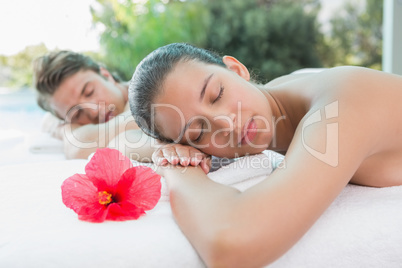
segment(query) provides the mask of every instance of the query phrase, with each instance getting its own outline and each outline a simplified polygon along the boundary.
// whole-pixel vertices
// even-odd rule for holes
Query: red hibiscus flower
[[[85,168],[85,174],[76,174],[66,179],[61,186],[63,203],[69,208],[73,209],[78,215],[79,219],[92,222],[102,222],[106,220],[120,221],[137,219],[147,211],[155,207],[161,195],[161,187],[160,176],[151,169],[145,166],[133,167],[131,161],[117,150],[106,148],[104,149],[98,149]]]

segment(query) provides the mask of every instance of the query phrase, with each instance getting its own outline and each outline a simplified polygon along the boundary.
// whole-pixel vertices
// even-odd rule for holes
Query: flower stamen
[[[112,194],[111,194],[106,191],[101,191],[103,192],[99,192],[98,195],[99,199],[99,203],[102,205],[107,205],[112,202]]]

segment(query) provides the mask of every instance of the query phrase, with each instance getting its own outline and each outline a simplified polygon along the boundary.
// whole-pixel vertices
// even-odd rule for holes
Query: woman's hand
[[[183,145],[179,144],[167,144],[162,146],[155,151],[152,156],[152,160],[156,165],[160,166],[164,166],[169,164],[174,165],[180,165],[185,167],[190,165],[193,166],[200,166],[205,173],[209,172],[211,165],[210,157],[204,153],[190,146]]]

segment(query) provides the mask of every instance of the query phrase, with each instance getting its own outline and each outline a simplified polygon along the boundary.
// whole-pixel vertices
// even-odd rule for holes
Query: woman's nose
[[[87,117],[91,123],[100,123],[98,122],[99,118],[99,108],[100,110],[99,104],[90,104],[92,105],[88,105],[87,109],[84,110],[86,110],[85,113]]]
[[[236,114],[232,113],[229,113],[231,114],[218,116],[214,119],[217,126],[220,130],[221,133],[225,136],[227,136],[235,129],[236,125]]]

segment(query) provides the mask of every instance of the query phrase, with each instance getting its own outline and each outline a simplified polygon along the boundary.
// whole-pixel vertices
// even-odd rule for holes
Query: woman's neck
[[[294,135],[297,125],[294,124],[292,115],[286,108],[283,102],[283,97],[281,92],[272,91],[262,88],[261,89],[268,101],[269,105],[267,108],[271,110],[272,116],[272,123],[273,135],[271,143],[268,148],[268,149],[276,151],[282,153],[286,153]]]

